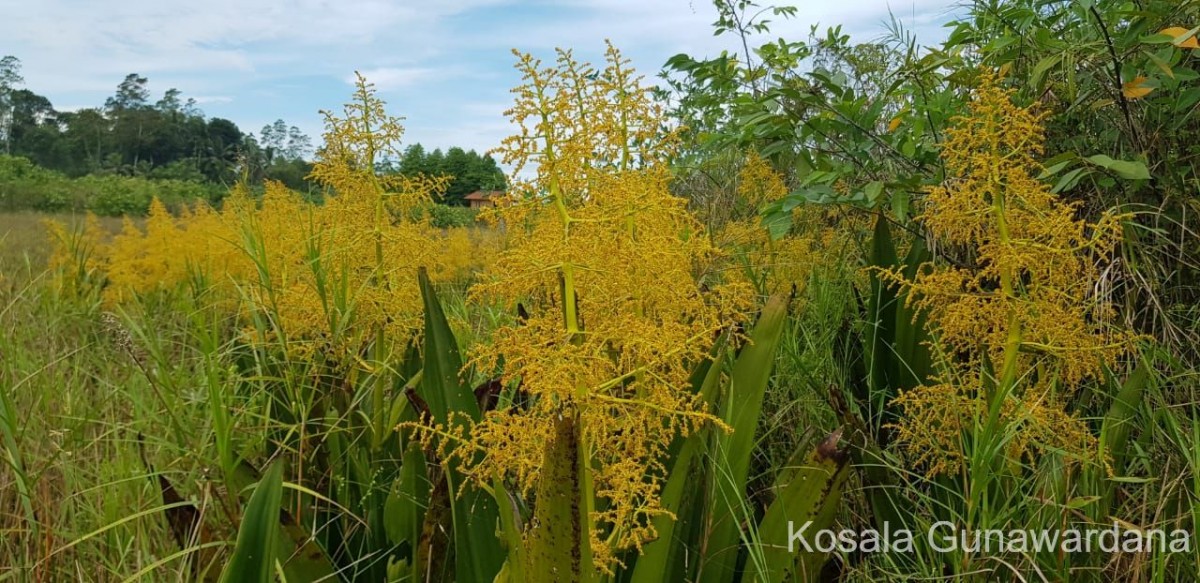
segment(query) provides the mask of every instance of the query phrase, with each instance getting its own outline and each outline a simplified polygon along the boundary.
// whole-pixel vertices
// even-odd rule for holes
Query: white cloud
[[[235,100],[232,96],[215,95],[213,96],[197,96],[193,97],[196,103],[201,104],[226,103],[231,103]]]
[[[718,37],[712,34],[712,24],[718,14],[711,2],[700,0],[657,1],[635,0],[570,0],[564,3],[588,14],[587,18],[533,22],[519,30],[502,31],[498,33],[503,42],[522,50],[539,52],[558,47],[572,47],[598,53],[605,39],[610,39],[627,54],[636,54],[639,48],[667,49],[671,54],[685,52],[696,56],[713,55],[725,49],[741,51],[740,42],[732,32]],[[798,8],[794,18],[763,16],[770,19],[770,33],[762,37],[763,42],[780,38],[804,41],[815,24],[822,33],[827,26],[843,25],[843,30],[862,42],[877,37],[884,32],[883,25],[889,18],[889,11],[906,26],[926,27],[931,23],[939,23],[955,4],[955,0],[825,0],[790,2]],[[643,70],[652,71],[663,63],[637,63]],[[495,42],[495,38],[476,38],[476,42]]]
[[[359,71],[367,80],[374,84],[379,91],[390,91],[410,87],[414,85],[436,79],[444,79],[454,74],[450,69],[427,67],[379,67]],[[344,78],[347,84],[354,84],[356,79],[354,75],[350,75]]]
[[[498,0],[453,0],[427,4],[381,0],[211,0],[204,2],[169,0],[126,0],[120,3],[73,0],[42,0],[12,5],[0,23],[0,39],[25,62],[28,83],[45,91],[91,91],[116,87],[113,79],[130,72],[183,74],[251,72],[286,63],[317,71],[335,69],[337,76],[354,67],[345,62],[372,54],[368,47],[384,38],[388,45],[420,55],[435,47],[436,27],[444,18]]]

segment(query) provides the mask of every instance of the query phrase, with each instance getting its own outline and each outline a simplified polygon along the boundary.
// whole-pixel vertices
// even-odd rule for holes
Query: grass
[[[206,457],[203,420],[209,416],[198,414],[195,381],[199,361],[182,346],[177,318],[151,316],[157,349],[165,357],[139,363],[145,357],[119,315],[104,315],[96,301],[70,301],[59,295],[44,269],[51,247],[39,214],[30,213],[0,214],[0,264],[4,278],[0,290],[0,381],[6,399],[0,412],[3,461],[0,471],[0,581],[43,581],[66,580],[121,581],[175,552],[165,518],[163,497],[156,479],[158,473],[181,487],[205,511],[212,511],[206,492],[213,487],[200,472]],[[176,436],[162,433],[160,422],[172,413],[189,419],[190,435]],[[155,580],[190,580],[186,573],[169,574],[179,565],[169,563],[145,573]],[[143,463],[138,438],[144,434],[146,459],[154,468]],[[120,219],[102,221],[109,230],[119,229]]]

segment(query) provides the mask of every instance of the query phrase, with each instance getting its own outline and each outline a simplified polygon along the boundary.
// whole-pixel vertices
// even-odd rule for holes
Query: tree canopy
[[[169,88],[156,100],[149,89],[149,78],[135,73],[128,74],[101,106],[60,112],[48,98],[24,87],[21,61],[12,55],[0,58],[0,153],[27,158],[38,166],[73,177],[95,174],[186,180],[228,185],[246,176],[253,184],[266,179],[276,180],[293,189],[305,191],[317,188],[308,180],[314,148],[311,137],[281,118],[263,126],[257,134],[244,130],[231,120],[205,115],[194,98],[187,98],[178,88]],[[480,189],[501,190],[505,185],[504,174],[491,157],[457,147],[429,152],[418,143],[408,147],[400,159],[381,162],[379,171],[406,174],[449,175],[451,179],[443,202],[461,206],[465,195]]]

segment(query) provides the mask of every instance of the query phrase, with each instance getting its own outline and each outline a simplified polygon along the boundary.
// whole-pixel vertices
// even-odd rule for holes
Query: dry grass
[[[45,266],[52,250],[52,242],[44,223],[48,220],[55,220],[70,225],[83,221],[83,216],[75,214],[49,214],[30,211],[0,213],[0,274],[40,272]],[[113,233],[119,232],[122,226],[122,218],[100,217],[100,224]]]
[[[46,221],[57,221],[67,224],[75,224],[83,220],[83,216],[63,214],[50,215],[45,212],[21,211],[17,212],[0,212],[0,272],[7,272],[11,269],[22,268],[27,265],[39,271],[45,265],[53,246],[46,225]],[[118,233],[121,229],[121,219],[112,217],[100,217],[100,224],[111,233]]]

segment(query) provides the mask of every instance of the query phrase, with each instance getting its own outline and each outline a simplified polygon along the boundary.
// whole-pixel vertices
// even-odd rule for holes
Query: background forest
[[[258,184],[271,179],[312,197],[321,194],[308,179],[314,148],[310,137],[281,119],[264,126],[258,133],[246,132],[227,119],[207,117],[193,98],[185,99],[178,89],[168,89],[157,102],[151,98],[146,77],[130,73],[101,107],[58,112],[47,98],[23,87],[22,67],[19,58],[5,55],[0,66],[0,208],[17,209],[92,211],[102,215],[145,214],[155,193],[173,208],[197,198],[216,204],[239,179]],[[443,174],[453,177],[439,202],[464,207],[463,196],[477,190],[504,190],[505,175],[490,157],[456,147],[428,152],[419,144],[412,144],[399,156],[381,165],[380,171],[407,174]]]

